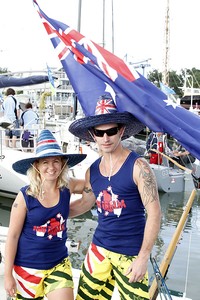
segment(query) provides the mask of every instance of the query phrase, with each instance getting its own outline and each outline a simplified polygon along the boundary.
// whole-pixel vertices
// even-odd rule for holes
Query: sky
[[[127,54],[128,61],[137,67],[141,62],[151,66],[146,66],[145,72],[157,69],[162,72],[165,49],[164,36],[165,30],[166,0],[113,0],[114,48],[112,44],[112,0],[105,0],[105,30],[104,47],[118,56],[123,59]],[[33,5],[32,0],[6,0],[1,4],[0,25],[0,68],[6,68],[10,71],[29,71],[42,70],[46,68],[46,64],[53,68],[59,68],[61,65],[37,12]],[[200,24],[199,20],[200,0],[169,0],[170,4],[170,36],[169,59],[169,69],[177,71],[186,68],[190,69],[195,68],[200,69],[200,45],[199,38]],[[102,45],[103,41],[103,0],[82,0],[80,30],[83,35],[97,43]],[[77,30],[78,28],[79,4],[79,0],[38,0],[38,3],[43,11],[50,17],[66,24]]]

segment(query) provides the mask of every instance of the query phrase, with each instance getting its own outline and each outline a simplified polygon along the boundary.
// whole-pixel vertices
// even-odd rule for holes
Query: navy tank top
[[[93,191],[96,197],[96,201],[98,217],[98,224],[93,237],[93,243],[98,246],[100,246],[108,250],[118,253],[131,256],[138,255],[142,243],[146,218],[145,217],[145,210],[137,187],[133,179],[133,171],[135,160],[139,157],[135,152],[131,152],[118,172],[111,177],[109,182],[108,177],[101,176],[99,166],[101,159],[101,157],[93,163],[90,168],[90,180]]]
[[[52,207],[46,208],[35,198],[26,194],[27,186],[21,188],[27,207],[27,213],[22,231],[19,240],[15,261],[15,265],[37,269],[42,269],[46,270],[55,266],[68,256],[68,250],[66,246],[67,232],[66,223],[69,213],[70,191],[66,188],[60,190],[60,198],[58,204]]]

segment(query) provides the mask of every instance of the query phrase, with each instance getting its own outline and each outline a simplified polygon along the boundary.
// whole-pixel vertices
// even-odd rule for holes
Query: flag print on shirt
[[[50,239],[50,241],[53,237],[57,237],[62,239],[64,229],[65,231],[66,229],[65,221],[60,213],[59,212],[56,216],[56,218],[52,218],[44,224],[39,226],[34,226],[33,229],[38,237],[43,237],[47,235],[48,239]]]
[[[112,213],[118,217],[120,217],[122,210],[126,208],[126,205],[124,200],[120,200],[118,199],[118,195],[113,193],[112,188],[110,185],[107,189],[108,190],[104,190],[98,194],[100,195],[98,196],[96,201],[97,207],[98,212],[103,213],[104,213],[105,216],[107,216],[111,213]]]

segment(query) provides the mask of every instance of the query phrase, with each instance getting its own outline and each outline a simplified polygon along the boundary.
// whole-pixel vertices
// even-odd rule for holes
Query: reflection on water
[[[175,254],[171,262],[167,275],[167,284],[170,289],[183,292],[186,291],[186,296],[192,298],[192,300],[199,300],[200,288],[199,282],[200,250],[200,198],[196,196],[184,230],[180,238]],[[162,221],[160,233],[153,250],[153,254],[159,266],[173,236],[179,221],[182,215],[184,206],[185,206],[190,196],[190,193],[179,193],[169,194],[165,193],[160,195],[160,200],[162,211]],[[95,213],[92,211],[74,219],[68,220],[68,233],[69,239],[80,243],[80,247],[78,253],[70,253],[71,260],[73,268],[80,268],[86,254],[88,246],[91,241],[93,233],[97,224]],[[10,210],[13,200],[0,198],[0,223],[4,226],[8,226],[9,220]],[[153,272],[149,264],[150,282],[153,280]]]
[[[166,277],[167,279],[167,284],[170,289],[185,292],[187,296],[194,300],[198,300],[200,291],[199,280],[199,272],[200,258],[199,250],[200,248],[200,225],[199,221],[200,211],[200,199],[198,195],[194,201],[184,229],[177,246],[175,253],[173,257]],[[158,264],[160,264],[175,232],[180,219],[183,213],[184,207],[187,203],[191,193],[175,193],[173,194],[160,194],[160,201],[162,209],[162,221],[160,233],[155,246],[153,250],[153,254],[156,258]]]
[[[84,259],[89,245],[92,239],[93,234],[97,224],[96,219],[96,217],[93,217],[91,213],[88,219],[88,215],[87,214],[87,219],[85,216],[81,218],[77,218],[69,220],[68,221],[68,236],[70,240],[74,239],[76,242],[80,242],[79,251],[76,253],[72,253],[70,254],[72,265],[75,268],[79,268],[79,270]]]
[[[9,224],[10,212],[13,201],[12,199],[6,198],[1,198],[0,196],[0,225],[4,226],[8,226]]]

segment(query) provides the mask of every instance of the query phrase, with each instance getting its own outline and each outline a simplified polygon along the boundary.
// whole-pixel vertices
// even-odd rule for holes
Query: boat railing
[[[9,139],[9,145],[10,146],[6,147],[6,140],[5,133],[6,129],[0,127],[0,159],[3,159],[5,157],[6,149],[11,149],[20,151],[25,152],[31,152],[35,153],[36,148],[36,144],[37,136],[38,138],[40,131],[45,128],[44,127],[38,124],[37,124],[32,127],[31,133],[33,133],[28,137],[29,141],[28,146],[24,146],[25,143],[23,143],[25,129],[19,128],[19,135],[16,139],[16,147],[13,147],[12,142],[12,138]],[[52,127],[48,128],[53,134],[58,142],[61,148],[64,153],[68,152],[81,153],[80,141],[77,138],[72,140],[68,137],[68,128],[64,128],[60,126],[59,128],[59,126],[55,128]],[[32,146],[34,147],[30,147],[32,144],[34,145]],[[33,143],[29,143],[32,141],[33,141]]]
[[[22,142],[23,142],[24,129],[16,129],[19,131],[19,135],[16,139],[16,147],[13,147],[12,142],[12,137],[8,139],[8,146],[6,146],[6,143],[7,137],[5,137],[5,133],[6,129],[0,129],[0,156],[1,160],[4,156],[5,154],[5,148],[22,151],[25,152],[34,152],[35,148],[36,141],[38,134],[39,130],[42,130],[38,128],[34,128],[36,129],[33,129],[33,133],[29,138],[29,145],[26,147],[24,147]],[[33,142],[34,147],[30,147],[30,141],[34,141]]]

